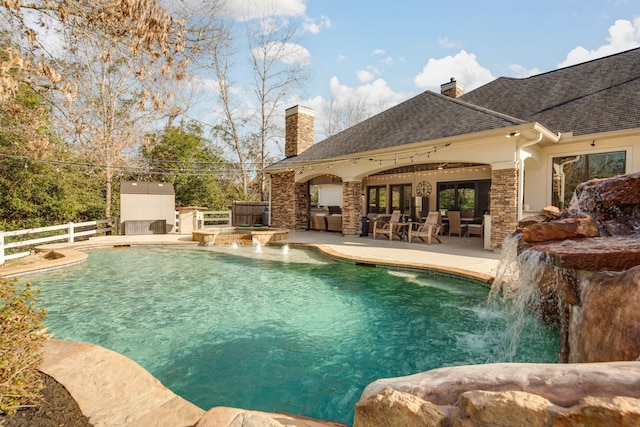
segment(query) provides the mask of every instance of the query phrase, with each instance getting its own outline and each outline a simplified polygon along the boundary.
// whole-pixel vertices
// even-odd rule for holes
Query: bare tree
[[[214,126],[214,132],[225,147],[229,148],[237,159],[244,195],[249,195],[249,185],[252,175],[251,163],[255,160],[255,139],[245,133],[248,121],[242,114],[233,93],[234,82],[232,78],[233,72],[233,61],[238,51],[233,39],[233,23],[229,21],[221,22],[222,34],[211,47],[212,65],[218,85],[222,122]]]
[[[183,77],[188,61],[179,59],[185,47],[184,24],[176,21],[154,0],[4,0],[0,8],[0,23],[14,35],[10,50],[0,65],[0,97],[12,94],[20,84],[28,84],[54,107],[58,129],[80,148],[83,154],[105,174],[105,213],[108,218],[111,212],[111,182],[117,169],[126,156],[126,151],[141,140],[139,133],[153,116],[144,112],[157,111],[167,106],[171,94],[152,92],[144,82],[161,80],[161,76]]]
[[[221,122],[213,127],[219,139],[237,159],[242,177],[245,194],[249,191],[251,181],[255,179],[262,201],[266,198],[266,187],[263,170],[272,159],[274,149],[282,151],[275,143],[282,133],[281,127],[283,108],[282,103],[292,89],[303,84],[307,77],[304,71],[307,64],[304,58],[296,57],[296,49],[300,47],[295,44],[296,30],[285,20],[274,19],[267,6],[260,19],[247,18],[256,14],[245,13],[246,18],[236,21],[230,19],[218,27],[224,29],[216,44],[211,49],[211,67],[214,71],[219,92]],[[250,73],[237,60],[245,57],[249,57]],[[237,76],[249,78],[238,82]]]
[[[324,113],[325,119],[323,123],[322,133],[325,138],[336,134],[366,119],[371,116],[371,111],[366,99],[357,93],[350,97],[340,101],[333,95],[324,108]]]
[[[246,33],[251,55],[251,63],[254,81],[253,89],[257,104],[256,119],[259,139],[260,155],[260,172],[258,176],[261,200],[266,200],[267,196],[264,169],[271,160],[268,151],[268,144],[281,134],[281,117],[283,109],[282,102],[293,88],[301,86],[308,78],[304,68],[308,65],[304,59],[297,57],[295,38],[297,34],[295,29],[289,25],[288,21],[280,21],[264,16],[259,20],[246,21]]]
[[[154,79],[160,77],[148,67],[144,68],[145,55],[130,56],[127,46],[109,39],[84,34],[74,40],[74,49],[66,59],[67,65],[65,75],[74,77],[76,93],[72,102],[56,101],[57,111],[60,118],[57,122],[58,129],[74,147],[77,147],[90,164],[95,166],[94,172],[100,172],[104,177],[105,191],[105,215],[110,218],[111,212],[112,184],[119,171],[125,168],[129,151],[142,141],[144,134],[150,131],[154,121],[166,116],[169,111],[167,101],[171,94],[166,92],[153,91]]]
[[[132,55],[145,51],[156,61],[163,59],[170,65],[172,56],[183,49],[182,32],[182,23],[174,22],[170,15],[153,0],[3,0],[0,6],[0,25],[2,29],[11,33],[13,37],[9,59],[0,63],[0,95],[13,91],[19,83],[27,83],[36,88],[47,90],[54,89],[72,91],[72,81],[64,76],[61,63],[57,55],[56,49],[73,48],[65,42],[62,31],[73,29],[76,33],[99,34],[104,37],[116,40],[125,38],[130,41],[129,47]],[[12,71],[6,64],[11,64],[13,68],[18,67],[25,72],[18,74]]]

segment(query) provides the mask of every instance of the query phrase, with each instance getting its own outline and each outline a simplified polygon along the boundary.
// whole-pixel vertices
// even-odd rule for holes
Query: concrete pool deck
[[[140,426],[148,425],[173,427],[198,425],[202,427],[235,425],[240,420],[253,419],[259,425],[285,425],[303,427],[317,427],[336,426],[340,424],[290,416],[227,408],[219,408],[206,412],[173,393],[136,363],[117,353],[92,344],[60,340],[51,340],[45,344],[45,356],[41,370],[54,378],[66,388],[95,427]],[[345,237],[337,233],[313,231],[291,231],[287,239],[275,243],[293,246],[315,246],[331,257],[366,264],[433,270],[446,274],[452,274],[487,283],[492,281],[501,255],[483,249],[482,238],[442,236],[442,244],[411,243],[366,237]],[[189,235],[102,236],[81,242],[43,245],[37,249],[44,252],[52,251],[60,255],[29,264],[0,267],[0,278],[61,267],[84,261],[87,256],[85,252],[76,250],[97,247],[138,245],[197,245]]]
[[[488,283],[494,278],[500,254],[483,249],[483,240],[476,237],[441,236],[442,242],[429,245],[418,241],[409,242],[366,237],[345,237],[338,233],[315,231],[290,231],[287,239],[280,240],[274,243],[317,247],[329,255],[337,258],[360,263],[432,270],[461,276]],[[8,266],[0,266],[0,278],[24,274],[40,270],[62,267],[71,263],[81,262],[86,258],[86,254],[74,250],[98,247],[137,245],[195,245],[199,243],[191,240],[191,235],[167,234],[163,235],[117,236],[98,236],[85,241],[73,243],[57,243],[39,246],[38,250],[59,252],[63,257],[32,264]]]

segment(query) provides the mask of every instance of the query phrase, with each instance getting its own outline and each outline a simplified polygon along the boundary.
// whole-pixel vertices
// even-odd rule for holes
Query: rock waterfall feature
[[[560,358],[565,364],[532,364],[510,363],[442,368],[406,377],[377,380],[365,389],[356,407],[354,427],[367,427],[396,425],[413,426],[464,426],[497,425],[503,426],[592,425],[640,426],[640,277],[640,173],[589,181],[578,186],[571,206],[562,213],[549,206],[538,215],[521,220],[517,231],[505,241],[504,252],[511,256],[501,264],[492,292],[509,301],[519,302],[518,310],[534,310],[546,321],[557,324],[561,332]]]

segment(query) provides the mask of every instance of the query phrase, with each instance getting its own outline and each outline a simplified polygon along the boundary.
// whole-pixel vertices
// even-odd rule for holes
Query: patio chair
[[[426,241],[429,245],[434,237],[438,243],[443,243],[438,236],[439,233],[442,229],[441,220],[439,211],[434,212],[429,212],[429,213],[424,223],[419,226],[416,230],[409,229],[408,241],[411,242],[414,237],[420,238],[421,240]]]
[[[402,240],[402,236],[401,231],[397,224],[401,221],[401,210],[394,210],[389,221],[378,219],[374,220],[373,233],[373,240],[379,234],[389,235],[389,240],[392,240],[394,235],[400,240]]]
[[[484,218],[481,224],[468,224],[467,227],[467,237],[474,235],[478,236],[483,237],[484,233]]]
[[[453,234],[457,234],[461,237],[468,232],[467,224],[462,224],[461,221],[460,211],[448,211],[447,215],[449,220],[449,235]]]

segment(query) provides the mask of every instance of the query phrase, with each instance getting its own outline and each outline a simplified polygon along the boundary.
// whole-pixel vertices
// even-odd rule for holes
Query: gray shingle
[[[617,54],[523,79],[499,78],[456,99],[427,91],[349,128],[314,145],[298,156],[286,159],[272,166],[279,167],[351,155],[361,152],[401,146],[412,143],[426,141],[511,126],[516,124],[537,122],[554,132],[572,132],[576,135],[640,128],[640,47]]]
[[[378,114],[314,145],[298,156],[279,162],[278,167],[290,163],[308,162],[349,155],[360,152],[394,147],[419,142],[510,126],[521,123],[521,120],[437,94],[429,90],[404,102]]]
[[[555,132],[572,132],[577,135],[635,128],[640,127],[640,47],[617,54],[523,79],[499,78],[475,90],[463,95],[460,99],[470,103],[517,117],[528,122],[537,122]]]

